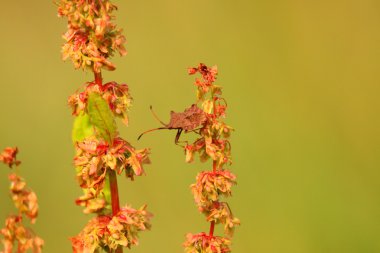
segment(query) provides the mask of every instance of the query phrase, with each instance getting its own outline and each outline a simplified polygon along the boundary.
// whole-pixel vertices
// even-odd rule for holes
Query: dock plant
[[[104,82],[101,74],[103,70],[113,71],[117,68],[109,59],[118,52],[122,57],[127,53],[124,45],[126,40],[122,32],[114,22],[114,12],[118,8],[108,0],[61,0],[58,4],[58,16],[67,18],[68,24],[68,30],[63,36],[65,42],[62,48],[62,55],[64,60],[69,59],[73,62],[75,68],[93,72],[94,80],[85,83],[84,87],[69,97],[68,102],[75,118],[72,136],[76,154],[74,158],[74,162],[78,184],[83,190],[83,195],[76,199],[76,204],[83,207],[83,212],[87,214],[97,214],[87,224],[79,234],[71,238],[73,251],[78,253],[107,252],[122,253],[124,247],[130,248],[138,243],[138,233],[151,227],[150,221],[152,214],[146,210],[146,204],[137,210],[128,205],[120,207],[117,180],[117,175],[123,174],[128,178],[132,180],[144,174],[143,164],[149,163],[148,148],[136,149],[119,135],[115,119],[120,118],[126,126],[129,122],[128,113],[132,100],[128,84],[120,84],[114,81]]]
[[[161,129],[177,130],[177,134],[175,139],[175,143],[183,147],[186,157],[186,162],[190,163],[194,160],[194,156],[198,154],[200,161],[204,163],[210,160],[212,161],[211,169],[199,173],[196,177],[196,182],[190,186],[198,210],[205,215],[206,219],[210,224],[210,228],[208,232],[202,232],[196,234],[188,233],[184,245],[186,253],[223,253],[230,252],[231,240],[235,227],[241,223],[233,214],[228,203],[222,199],[232,195],[232,188],[236,183],[236,176],[227,168],[232,164],[231,153],[231,146],[229,138],[233,128],[227,125],[223,120],[226,115],[227,105],[226,101],[222,96],[222,87],[215,84],[218,72],[217,66],[209,67],[201,63],[196,67],[188,68],[189,75],[200,74],[201,78],[196,78],[195,85],[197,92],[197,98],[196,103],[187,108],[182,112],[170,112],[170,122],[166,124],[160,121],[165,126],[146,131],[142,134]],[[189,141],[180,141],[180,135],[183,133],[195,135],[195,141],[189,144]],[[219,236],[215,235],[215,224],[223,224],[224,236]]]
[[[227,104],[225,99],[222,96],[222,88],[214,84],[218,72],[216,66],[210,67],[200,63],[197,67],[189,68],[187,72],[191,75],[198,73],[202,77],[196,79],[195,84],[197,91],[197,103],[203,111],[205,119],[197,130],[190,132],[198,134],[197,138],[193,143],[184,145],[186,157],[186,162],[191,163],[194,158],[194,154],[198,154],[201,162],[212,161],[212,166],[210,170],[200,172],[196,177],[196,182],[190,186],[194,199],[199,211],[205,215],[207,221],[211,223],[209,233],[202,232],[197,234],[188,233],[184,245],[186,253],[198,253],[205,252],[209,253],[230,252],[231,240],[235,227],[241,223],[233,214],[228,203],[221,199],[232,195],[231,187],[236,184],[236,176],[229,170],[226,167],[232,163],[231,156],[231,146],[229,138],[233,128],[224,123],[223,119],[226,115]],[[225,236],[215,236],[214,229],[216,224],[223,225]],[[194,121],[190,117],[188,121]]]
[[[0,161],[6,165],[12,170],[8,177],[10,184],[10,195],[14,204],[18,211],[17,213],[9,215],[6,219],[4,227],[0,229],[0,239],[3,246],[1,253],[10,253],[14,252],[23,253],[32,250],[33,253],[41,253],[44,242],[40,237],[35,234],[33,230],[25,225],[24,218],[29,219],[31,224],[34,224],[38,215],[39,207],[36,193],[27,187],[25,180],[19,175],[19,166],[21,163],[17,158],[18,148],[7,147],[0,154]]]

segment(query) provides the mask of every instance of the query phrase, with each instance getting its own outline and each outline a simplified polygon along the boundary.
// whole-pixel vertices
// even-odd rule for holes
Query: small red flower
[[[38,214],[38,203],[36,194],[31,190],[26,187],[26,182],[19,176],[15,173],[12,172],[8,177],[10,184],[10,189],[11,197],[18,211],[18,215],[10,215],[6,220],[4,228],[0,229],[1,242],[3,245],[3,250],[1,253],[13,253],[17,245],[17,253],[24,253],[29,250],[33,250],[33,253],[40,253],[44,243],[42,239],[35,235],[31,229],[24,227],[23,222],[22,224],[23,215],[25,215],[34,223]],[[10,167],[14,165],[18,166],[21,163],[15,158],[18,152],[18,148],[11,148],[7,147],[0,155],[0,161],[6,164]]]
[[[71,238],[72,245],[74,252],[80,253],[87,252],[92,253],[99,249],[104,249],[108,248],[114,250],[116,250],[119,246],[130,247],[138,244],[138,232],[150,229],[150,219],[152,218],[152,214],[146,211],[146,205],[137,210],[127,206],[125,206],[114,216],[112,217],[108,215],[102,215],[92,219],[80,233],[75,237]]]
[[[84,196],[80,197],[77,201],[77,204],[84,205],[88,208],[89,204],[93,207],[85,211],[98,209],[101,207],[99,202],[94,203],[92,199],[96,198],[101,191],[103,190],[108,169],[115,171],[119,174],[125,172],[126,176],[133,180],[135,176],[140,176],[144,174],[143,165],[150,162],[148,157],[149,151],[148,149],[137,150],[126,141],[119,137],[118,137],[113,140],[113,145],[109,146],[106,142],[94,138],[90,138],[76,144],[76,149],[77,153],[74,159],[74,163],[77,168],[77,178],[80,185],[86,191]]]
[[[16,156],[18,152],[18,148],[17,147],[13,148],[12,147],[8,147],[3,150],[3,151],[0,155],[0,161],[4,163],[5,164],[7,164],[11,169],[13,165],[14,165],[18,166],[21,162],[16,159]]]
[[[191,131],[200,136],[192,143],[187,143],[184,147],[186,158],[186,162],[192,162],[194,158],[194,153],[198,153],[201,162],[205,162],[210,158],[212,161],[212,170],[199,173],[196,179],[196,183],[191,185],[191,189],[197,206],[199,211],[206,215],[206,219],[210,224],[210,230],[209,235],[202,233],[196,235],[188,234],[187,239],[184,245],[186,253],[221,253],[230,252],[229,246],[230,242],[227,238],[213,236],[215,224],[224,224],[224,232],[228,237],[232,237],[235,227],[241,223],[232,213],[228,203],[219,201],[221,197],[227,197],[231,196],[231,187],[236,184],[236,176],[229,171],[223,168],[227,164],[231,164],[231,146],[229,140],[230,134],[233,129],[221,120],[226,116],[227,104],[225,99],[221,97],[222,93],[221,87],[214,84],[218,73],[217,66],[209,67],[201,63],[196,67],[188,68],[188,74],[192,75],[198,73],[202,76],[194,81],[197,88],[197,104],[200,104],[203,111],[204,119],[201,123],[197,131]]]
[[[215,236],[210,236],[205,233],[193,234],[189,233],[186,237],[186,240],[184,244],[185,250],[186,253],[226,253],[231,252],[230,248],[229,247],[231,243],[232,242],[228,239],[223,237]]]
[[[17,244],[17,253],[24,253],[29,250],[33,250],[33,253],[41,253],[44,242],[41,238],[37,236],[29,229],[23,226],[21,216],[9,216],[6,220],[5,227],[0,230],[0,234],[4,237],[2,241],[4,248],[3,253],[10,253],[14,252],[13,249]]]
[[[61,0],[58,9],[58,17],[67,17],[68,23],[68,30],[63,37],[66,41],[62,48],[62,55],[64,60],[70,58],[74,64],[75,68],[89,69],[97,73],[101,72],[101,69],[114,70],[116,66],[107,60],[117,52],[121,55],[126,55],[126,50],[124,46],[126,40],[122,33],[122,29],[118,29],[113,21],[113,17],[112,13],[117,7],[107,0],[99,2],[92,0],[87,1],[69,0]]]
[[[108,103],[111,110],[115,116],[121,118],[124,124],[128,125],[128,110],[132,103],[132,98],[129,92],[128,84],[119,84],[115,82],[110,82],[103,85],[100,85],[94,82],[90,82],[87,86],[83,92],[77,92],[72,95],[68,98],[68,103],[72,110],[72,114],[76,116],[82,112],[86,112],[87,108],[87,99],[90,93],[94,92],[100,94]]]

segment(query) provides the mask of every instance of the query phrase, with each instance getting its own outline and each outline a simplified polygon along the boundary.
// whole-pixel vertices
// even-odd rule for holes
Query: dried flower
[[[88,68],[97,73],[100,73],[101,69],[114,70],[115,66],[107,59],[112,56],[117,52],[121,55],[126,55],[126,50],[124,44],[126,40],[122,33],[122,29],[118,29],[113,21],[112,12],[118,8],[108,0],[101,1],[93,0],[84,1],[82,0],[61,0],[58,9],[58,16],[68,18],[68,30],[63,37],[66,42],[63,46],[62,51],[63,60],[69,58],[73,61],[75,68]]]
[[[209,206],[215,201],[216,201],[222,196],[228,197],[231,196],[231,190],[232,186],[236,184],[236,176],[227,170],[220,170],[218,171],[205,171],[198,174],[196,179],[196,183],[191,185],[191,189],[194,196],[195,201],[198,206]]]
[[[205,233],[193,234],[189,233],[186,237],[186,242],[184,243],[185,251],[187,253],[226,253],[231,252],[229,247],[231,243],[229,239],[223,237],[215,236],[210,236]]]
[[[71,106],[73,114],[77,116],[82,112],[87,112],[87,107],[88,97],[90,93],[96,93],[101,95],[107,102],[111,110],[115,116],[121,118],[126,125],[128,125],[128,117],[127,113],[130,106],[131,106],[132,98],[129,93],[128,85],[124,84],[118,84],[115,82],[110,82],[103,85],[100,85],[94,82],[90,82],[87,86],[83,92],[77,92],[70,96],[67,103]]]
[[[128,177],[132,179],[136,176],[140,176],[144,173],[143,164],[150,162],[147,156],[149,152],[148,149],[136,150],[126,141],[118,137],[114,141],[111,147],[106,143],[95,138],[86,139],[82,142],[76,144],[77,153],[74,159],[74,163],[77,168],[77,176],[80,186],[85,189],[90,188],[94,190],[95,196],[103,189],[107,170],[112,170],[120,174],[124,171]]]
[[[38,206],[37,197],[35,193],[29,189],[26,189],[26,182],[20,177],[17,174],[13,173],[9,175],[9,180],[11,183],[10,189],[11,191],[12,199],[20,213],[23,213],[30,218],[32,223],[35,223],[36,218],[38,214]]]
[[[230,157],[231,153],[231,147],[229,141],[221,139],[216,139],[212,138],[213,134],[210,134],[210,130],[205,128],[201,131],[204,137],[198,139],[192,144],[187,144],[185,147],[186,158],[186,162],[192,162],[194,153],[198,153],[201,161],[204,162],[210,158],[213,160],[217,161],[218,167],[220,167],[224,164],[232,162]]]
[[[38,203],[36,194],[31,190],[26,187],[26,182],[19,176],[15,173],[11,173],[8,177],[10,184],[10,191],[12,199],[18,211],[18,215],[10,215],[6,220],[5,227],[0,230],[0,235],[4,250],[0,252],[1,253],[12,253],[17,243],[17,253],[23,253],[30,249],[32,249],[34,253],[40,253],[44,242],[42,239],[35,235],[31,229],[25,227],[22,223],[23,215],[26,215],[31,221],[31,223],[35,223],[38,212]],[[6,164],[11,168],[14,165],[18,166],[21,162],[16,160],[16,155],[19,149],[15,148],[6,148],[0,156],[0,160]]]
[[[72,137],[76,150],[74,161],[77,172],[77,179],[85,194],[76,200],[76,204],[84,207],[84,213],[97,213],[98,217],[91,220],[79,235],[71,239],[74,252],[87,253],[98,252],[98,249],[104,249],[108,252],[122,252],[122,247],[129,247],[137,244],[137,232],[145,230],[150,227],[149,221],[151,216],[144,208],[137,210],[127,207],[120,209],[116,174],[126,173],[125,175],[133,180],[135,176],[144,175],[143,164],[149,163],[148,149],[142,149],[136,150],[131,144],[119,137],[115,118],[121,118],[126,125],[128,125],[128,117],[127,113],[132,101],[127,85],[114,82],[103,83],[101,69],[114,70],[116,66],[108,59],[117,52],[121,55],[127,54],[124,45],[126,40],[113,21],[114,17],[112,13],[118,8],[108,0],[60,0],[58,11],[58,16],[68,18],[68,30],[64,35],[65,43],[62,48],[63,59],[71,58],[76,68],[88,69],[94,73],[95,81],[87,83],[84,91],[74,93],[69,97],[68,102],[72,109],[72,114],[77,117],[74,124]]]
[[[191,190],[199,210],[206,215],[206,219],[210,224],[210,230],[209,235],[202,233],[196,235],[188,234],[185,244],[185,251],[189,253],[216,253],[230,252],[229,246],[230,242],[228,239],[214,236],[214,228],[215,224],[223,224],[225,233],[228,237],[232,237],[235,227],[241,223],[238,218],[234,217],[228,204],[220,201],[220,197],[228,197],[232,194],[231,190],[232,186],[236,184],[236,176],[229,171],[223,168],[226,164],[231,165],[231,146],[228,139],[233,129],[222,121],[226,114],[227,104],[225,100],[221,97],[222,93],[221,87],[214,84],[218,72],[216,66],[212,67],[208,67],[201,63],[197,67],[189,68],[187,72],[191,75],[196,73],[200,73],[202,77],[196,79],[195,84],[197,88],[197,103],[201,104],[201,110],[197,105],[193,105],[183,113],[172,113],[170,125],[178,126],[178,130],[176,138],[177,145],[179,136],[183,130],[188,133],[191,131],[199,136],[194,142],[190,144],[186,141],[184,148],[186,156],[186,162],[192,162],[194,159],[194,153],[198,153],[201,162],[205,162],[209,159],[213,160],[211,172],[204,171],[198,174],[196,179],[196,183],[191,185]],[[190,124],[184,124],[185,118]],[[185,117],[188,115],[192,116],[196,114],[196,117]],[[187,129],[183,126],[191,126]],[[181,123],[176,125],[177,121]],[[170,129],[177,129],[173,127]]]
[[[7,164],[11,169],[13,165],[14,165],[18,166],[21,162],[16,159],[16,154],[17,156],[18,151],[17,147],[13,148],[12,147],[8,147],[3,150],[3,151],[0,155],[0,161],[4,163],[5,164]]]
[[[146,205],[137,210],[126,206],[121,208],[117,215],[113,216],[113,217],[105,215],[94,218],[89,222],[80,234],[75,237],[71,238],[73,249],[75,253],[90,252],[100,249],[107,249],[116,250],[120,246],[128,247],[129,248],[134,245],[138,245],[138,232],[146,230],[150,228],[150,220],[152,216],[146,209]]]
[[[17,252],[23,253],[30,249],[33,250],[33,253],[41,253],[44,242],[41,238],[37,236],[29,229],[24,227],[22,223],[22,216],[9,216],[6,220],[5,227],[0,230],[0,234],[5,238],[1,239],[4,246],[4,250],[0,253],[12,253],[15,245],[17,242]]]
[[[189,74],[192,75],[196,73],[200,73],[202,77],[201,79],[197,78],[194,84],[198,87],[198,91],[197,95],[198,99],[203,99],[206,93],[211,89],[212,89],[213,94],[218,88],[219,87],[214,87],[213,82],[215,82],[218,71],[216,66],[211,67],[207,67],[205,64],[201,63],[197,67],[189,68],[188,71]]]
[[[232,237],[233,235],[234,230],[235,226],[240,225],[240,221],[238,218],[234,217],[230,209],[228,204],[225,202],[219,202],[215,201],[212,205],[212,207],[200,207],[200,211],[205,213],[206,217],[207,217],[207,221],[211,222],[215,222],[215,224],[224,224],[224,231],[227,236]]]
[[[109,209],[109,204],[107,207],[107,202],[104,198],[100,198],[96,196],[93,192],[88,189],[84,189],[84,195],[80,197],[75,201],[77,205],[85,207],[84,211],[82,212],[87,214],[92,213],[102,213],[105,208]]]

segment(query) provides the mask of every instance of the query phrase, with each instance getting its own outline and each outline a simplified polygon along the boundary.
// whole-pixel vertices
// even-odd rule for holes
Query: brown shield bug
[[[195,131],[204,124],[207,120],[206,113],[195,104],[193,104],[183,112],[176,113],[178,112],[171,111],[170,116],[170,123],[166,124],[160,120],[154,112],[151,105],[150,108],[154,116],[164,127],[155,128],[144,132],[138,137],[138,141],[144,134],[157,130],[166,129],[171,130],[175,129],[177,132],[175,139],[175,143],[178,144],[181,133],[184,131],[186,132]]]

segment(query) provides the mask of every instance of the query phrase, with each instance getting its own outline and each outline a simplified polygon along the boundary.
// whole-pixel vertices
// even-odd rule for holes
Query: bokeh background
[[[187,75],[186,68],[202,62],[211,65],[217,64],[220,72],[218,83],[223,86],[229,109],[226,121],[236,129],[232,138],[234,163],[232,169],[238,176],[238,184],[230,201],[234,214],[243,221],[233,240],[233,253],[371,253],[380,252],[380,117],[380,70],[380,0],[262,1],[251,0],[135,1],[118,1],[117,22],[125,30],[129,54],[124,58],[115,57],[116,71],[104,74],[105,81],[128,82],[135,101],[130,113],[130,127],[120,126],[120,133],[138,147],[150,147],[152,164],[146,167],[147,175],[132,182],[120,177],[121,202],[138,207],[145,203],[155,215],[152,232],[142,233],[140,244],[131,252],[182,252],[181,245],[187,232],[201,232],[209,226],[197,211],[188,187],[195,179],[197,172],[209,168],[210,164],[185,164],[182,148],[174,145],[175,132],[163,131],[147,135],[139,142],[135,139],[142,131],[159,125],[150,114],[149,105],[153,105],[162,119],[168,122],[170,110],[180,111],[195,101],[194,77]],[[37,192],[40,203],[40,216],[34,229],[46,242],[45,253],[71,253],[69,237],[78,233],[90,217],[81,213],[82,209],[74,205],[74,200],[81,192],[75,181],[75,172],[72,165],[73,149],[71,141],[72,116],[67,105],[67,97],[87,81],[92,80],[92,75],[73,68],[71,62],[62,62],[60,58],[61,34],[65,31],[66,21],[57,17],[53,1],[1,1],[0,21],[0,120],[0,148],[17,145],[20,149],[21,171],[30,186]],[[0,168],[0,221],[14,209],[8,195],[7,168]]]

